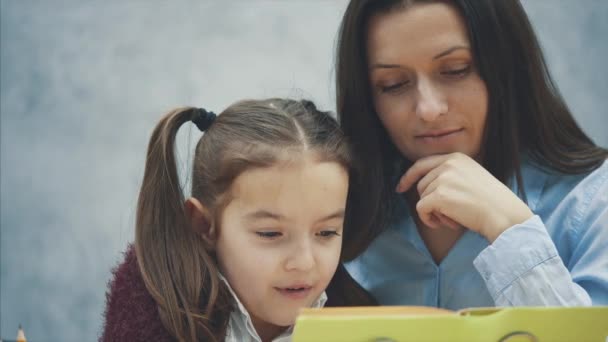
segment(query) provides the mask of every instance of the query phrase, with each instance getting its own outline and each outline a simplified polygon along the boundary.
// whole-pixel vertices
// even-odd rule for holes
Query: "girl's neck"
[[[262,342],[270,342],[277,337],[282,333],[290,327],[284,327],[275,325],[264,321],[252,316],[251,318],[254,327],[259,337],[261,338]]]

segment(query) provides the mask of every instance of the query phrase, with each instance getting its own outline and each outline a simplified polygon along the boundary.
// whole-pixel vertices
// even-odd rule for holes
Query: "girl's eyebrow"
[[[267,210],[258,210],[254,212],[246,214],[245,217],[247,219],[269,219],[280,220],[285,218],[281,215]]]
[[[245,217],[247,219],[271,219],[279,221],[285,219],[284,216],[267,210],[258,210],[251,213],[246,214]],[[331,219],[344,218],[345,210],[342,208],[338,210],[317,220],[316,223],[331,220]]]
[[[339,210],[333,213],[323,217],[316,221],[316,223],[317,223],[330,220],[333,219],[344,218],[345,212],[345,210],[343,209],[339,209]]]

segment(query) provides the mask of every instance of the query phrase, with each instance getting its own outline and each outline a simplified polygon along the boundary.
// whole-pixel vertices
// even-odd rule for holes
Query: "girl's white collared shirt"
[[[220,274],[219,276],[221,280],[225,282],[230,292],[235,299],[237,306],[235,310],[231,314],[226,334],[225,342],[262,342],[262,341],[254,327],[250,316],[247,310],[237,296],[226,279]],[[291,336],[293,332],[293,326],[290,326],[287,330],[273,340],[272,342],[287,342],[291,341]],[[327,296],[324,291],[317,300],[312,305],[313,308],[320,308],[324,306],[327,300]]]

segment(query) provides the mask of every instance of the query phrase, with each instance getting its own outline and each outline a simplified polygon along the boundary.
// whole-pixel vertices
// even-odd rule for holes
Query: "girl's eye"
[[[468,74],[471,69],[471,65],[465,65],[467,66],[451,69],[449,69],[442,72],[443,75],[454,78],[459,78]]]
[[[282,233],[273,231],[259,231],[255,233],[261,237],[267,239],[273,239],[282,236]]]
[[[333,230],[325,230],[320,232],[316,235],[326,238],[327,238],[335,236],[340,236],[340,235],[337,231]]]

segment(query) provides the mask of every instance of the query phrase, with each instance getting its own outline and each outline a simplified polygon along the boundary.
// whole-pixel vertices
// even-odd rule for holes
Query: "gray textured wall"
[[[236,3],[181,1],[181,5],[166,1],[64,1],[0,0],[0,80],[1,140],[0,205],[1,221],[0,338],[14,338],[18,324],[23,323],[29,341],[94,341],[99,334],[106,282],[123,249],[133,238],[134,206],[142,174],[147,137],[162,112],[178,105],[200,105],[218,111],[236,99],[251,97],[286,96],[309,97],[325,108],[333,109],[332,63],[334,38],[345,1],[260,1]],[[608,73],[604,60],[608,52],[605,36],[608,32],[608,2],[589,0],[576,3],[566,0],[531,0],[524,2],[539,33],[556,81],[584,129],[599,143],[608,147],[607,85]],[[195,129],[181,134],[182,155],[187,156],[188,143],[199,136]]]

